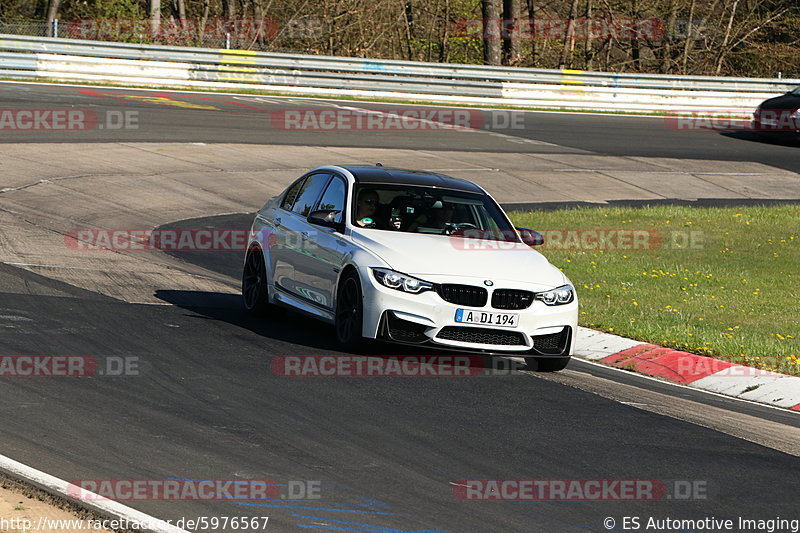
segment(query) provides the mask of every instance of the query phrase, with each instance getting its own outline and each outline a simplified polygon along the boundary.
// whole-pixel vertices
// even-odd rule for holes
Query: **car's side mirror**
[[[544,244],[544,239],[541,233],[530,229],[517,227],[516,230],[518,231],[523,243],[529,246],[538,246]]]
[[[341,224],[336,221],[336,217],[342,211],[338,210],[317,210],[312,212],[308,215],[307,220],[311,224],[328,227],[336,229],[341,229]]]

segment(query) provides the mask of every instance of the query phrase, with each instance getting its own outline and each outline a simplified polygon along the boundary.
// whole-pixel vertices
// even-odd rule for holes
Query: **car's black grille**
[[[566,327],[560,332],[548,335],[532,336],[533,350],[546,355],[560,355],[566,350],[571,331],[571,327]]]
[[[492,345],[525,345],[524,335],[521,332],[492,329],[454,326],[446,326],[437,334],[437,338],[461,342]]]
[[[534,299],[534,293],[525,290],[505,289],[497,289],[493,292],[491,302],[493,307],[497,309],[514,310],[526,309],[531,305]]]
[[[488,294],[487,290],[481,287],[477,287],[468,285],[450,284],[436,285],[436,291],[442,299],[453,304],[474,307],[481,307],[485,306],[488,298]]]

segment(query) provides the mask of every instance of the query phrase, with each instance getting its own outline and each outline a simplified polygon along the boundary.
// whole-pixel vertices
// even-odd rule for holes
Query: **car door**
[[[303,243],[309,237],[312,227],[306,220],[307,216],[316,206],[321,195],[331,178],[331,174],[327,172],[309,174],[300,186],[289,209],[284,210],[278,230],[278,238],[280,250],[279,256],[283,265],[275,270],[281,274],[276,276],[275,281],[276,288],[317,304],[321,304],[314,294],[314,286],[307,283],[310,262],[306,256],[306,251]]]
[[[344,258],[350,249],[340,230],[328,227],[308,224],[307,236],[303,243],[303,259],[302,268],[296,268],[296,278],[299,286],[307,292],[306,296],[319,305],[329,309],[333,308],[335,287]],[[343,177],[334,174],[314,209],[338,210],[336,224],[341,223],[345,220],[347,183]]]
[[[294,266],[291,259],[291,251],[288,245],[292,240],[286,236],[286,226],[291,216],[291,210],[297,195],[307,178],[303,176],[293,183],[286,191],[279,204],[272,207],[265,206],[263,210],[258,212],[258,220],[263,223],[260,229],[258,238],[262,245],[268,253],[269,263],[269,269],[272,285],[278,288],[291,285],[291,281],[294,277]]]

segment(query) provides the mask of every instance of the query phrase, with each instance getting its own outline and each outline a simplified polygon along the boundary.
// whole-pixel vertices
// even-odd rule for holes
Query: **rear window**
[[[301,178],[296,181],[286,192],[282,201],[280,207],[287,210],[291,210],[295,198],[301,186],[304,182],[306,178]]]
[[[306,217],[311,211],[317,200],[330,179],[330,174],[324,173],[322,174],[314,174],[308,177],[303,183],[299,190],[292,206],[291,211]]]

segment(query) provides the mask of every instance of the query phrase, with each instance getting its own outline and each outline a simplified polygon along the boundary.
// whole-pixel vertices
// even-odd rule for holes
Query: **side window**
[[[296,196],[301,186],[304,182],[306,178],[301,178],[296,181],[286,192],[282,201],[280,207],[287,210],[291,210]]]
[[[340,224],[343,219],[343,213],[345,204],[346,188],[344,180],[338,177],[334,177],[328,186],[320,201],[317,209],[322,210],[339,210],[335,221]]]
[[[309,176],[303,183],[299,190],[291,209],[295,213],[305,216],[309,214],[330,178],[330,174],[323,173]]]

